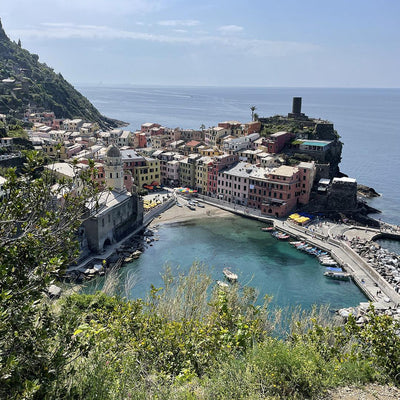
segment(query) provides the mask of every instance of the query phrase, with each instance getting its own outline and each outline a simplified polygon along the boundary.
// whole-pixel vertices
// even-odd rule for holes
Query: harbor
[[[268,217],[263,217],[259,211],[236,205],[229,204],[219,199],[213,199],[202,197],[203,201],[248,218],[253,218],[271,225],[276,229],[300,240],[304,240],[311,245],[328,252],[332,257],[345,271],[351,275],[352,279],[374,305],[380,309],[397,309],[400,304],[400,295],[374,268],[351,247],[351,240],[355,238],[363,242],[369,242],[376,238],[383,237],[389,237],[396,240],[400,240],[400,233],[397,227],[388,224],[384,224],[385,230],[361,227],[325,221],[305,227],[286,220]]]
[[[280,232],[285,238],[289,237],[305,243],[330,255],[336,264],[342,268],[344,273],[353,281],[378,310],[396,309],[400,301],[400,297],[391,284],[386,281],[352,246],[356,241],[369,243],[373,239],[385,233],[375,229],[335,223],[330,221],[318,221],[305,226],[300,226],[288,220],[264,217],[258,214],[256,210],[225,203],[220,200],[198,196],[194,199],[188,196],[180,195],[171,195],[169,199],[145,214],[145,222],[139,231],[133,233],[122,242],[116,243],[109,247],[101,257],[107,260],[114,260],[119,251],[125,250],[134,253],[139,242],[143,247],[138,247],[145,252],[137,257],[142,257],[153,243],[147,243],[147,239],[153,242],[153,238],[143,236],[145,227],[149,227],[151,231],[157,233],[158,226],[164,224],[180,224],[198,220],[204,221],[230,217],[233,214],[263,222],[265,234],[271,230]],[[127,252],[120,257],[119,265],[124,265],[133,261]],[[86,264],[74,268],[84,269],[88,262],[86,259]],[[391,235],[398,234],[391,228]],[[189,201],[194,209],[188,208]],[[325,279],[332,278],[325,275]]]

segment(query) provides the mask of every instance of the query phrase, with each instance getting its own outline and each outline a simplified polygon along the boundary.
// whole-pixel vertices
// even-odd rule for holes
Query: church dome
[[[112,144],[107,148],[106,155],[108,157],[121,157],[121,155],[120,150],[116,146]]]

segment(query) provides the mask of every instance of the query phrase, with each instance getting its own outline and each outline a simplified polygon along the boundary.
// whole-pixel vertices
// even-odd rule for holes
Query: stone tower
[[[112,189],[120,192],[124,190],[124,175],[122,162],[122,158],[119,148],[112,144],[107,148],[106,154],[106,158],[104,170],[105,170],[106,185]]]

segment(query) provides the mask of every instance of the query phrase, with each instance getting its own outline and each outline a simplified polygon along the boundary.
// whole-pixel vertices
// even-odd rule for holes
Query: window
[[[110,173],[110,179],[112,179],[112,173]]]

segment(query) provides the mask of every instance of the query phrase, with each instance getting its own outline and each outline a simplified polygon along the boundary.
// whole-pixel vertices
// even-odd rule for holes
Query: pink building
[[[261,122],[259,121],[254,121],[252,122],[246,123],[244,127],[244,134],[245,136],[249,135],[253,133],[259,133],[261,129]]]
[[[209,164],[208,168],[207,185],[207,194],[210,196],[217,196],[218,180],[218,174],[221,170],[230,166],[239,161],[238,155],[224,154],[222,155],[213,157],[213,161]]]
[[[289,142],[293,136],[290,132],[279,132],[272,134],[267,138],[263,141],[263,145],[267,147],[269,153],[278,153],[282,150],[285,145],[285,144]]]
[[[249,194],[249,185],[252,174],[259,168],[254,165],[243,162],[239,162],[234,166],[221,171],[218,174],[218,187],[217,189],[218,197],[224,200],[235,204],[246,205],[248,204]]]
[[[156,128],[158,128],[162,125],[155,123],[145,123],[141,125],[141,132],[146,133],[151,131],[151,129]]]
[[[255,174],[250,178],[249,193],[249,205],[255,208],[260,209],[263,214],[279,217],[283,217],[287,215],[300,204],[306,204],[308,203],[315,174],[315,167],[314,163],[300,163],[297,167],[283,166],[267,170],[261,173]]]

